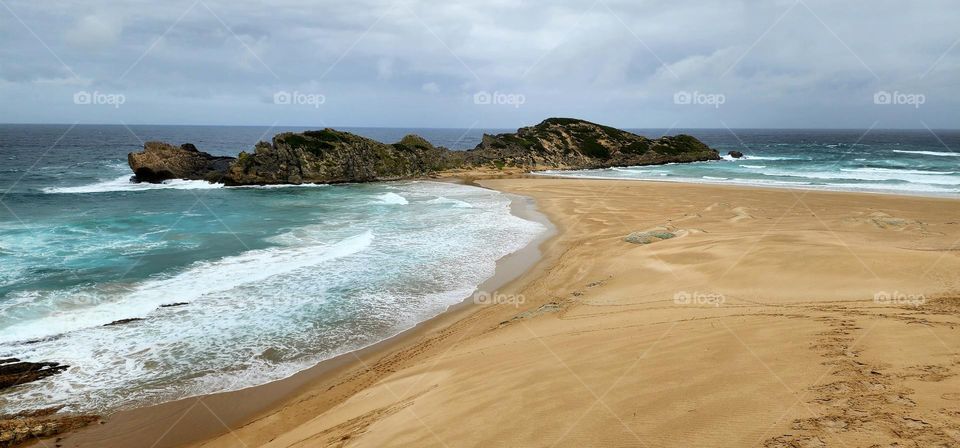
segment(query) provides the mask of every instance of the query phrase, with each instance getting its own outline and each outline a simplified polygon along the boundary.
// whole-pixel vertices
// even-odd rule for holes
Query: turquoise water
[[[960,131],[900,131],[886,130],[860,131],[829,130],[823,131],[715,130],[690,132],[725,154],[731,150],[741,151],[746,156],[738,161],[728,156],[722,161],[567,172],[549,172],[545,174],[584,178],[638,179],[645,180],[745,185],[757,186],[938,196],[955,196],[960,194]],[[638,133],[657,135],[658,130]]]
[[[1,397],[4,411],[63,404],[74,410],[99,412],[254,385],[285,377],[319,361],[374,343],[439,313],[466,298],[494,272],[496,260],[525,246],[544,230],[543,225],[510,215],[510,199],[496,192],[473,187],[433,182],[401,182],[359,185],[258,188],[230,188],[198,182],[175,182],[162,186],[131,184],[121,158],[129,148],[77,142],[75,147],[41,157],[27,147],[3,147],[3,158],[14,157],[4,173],[7,190],[0,210],[0,357],[56,361],[72,366],[66,373],[15,389]],[[131,317],[145,320],[114,326],[103,325]]]
[[[0,412],[63,404],[74,410],[99,412],[260,384],[281,378],[333,356],[374,343],[439,313],[462,300],[495,271],[495,260],[526,245],[545,229],[542,225],[510,215],[508,197],[485,189],[433,182],[400,182],[363,185],[233,188],[201,182],[177,181],[162,185],[131,184],[124,157],[148,139],[193,143],[206,152],[233,155],[286,128],[150,126],[0,126],[0,356],[70,364],[66,373],[15,389],[0,397]],[[960,190],[960,133],[916,131],[847,131],[685,130],[725,153],[736,148],[748,155],[745,159],[677,165],[568,172],[562,175],[723,183],[955,196]],[[459,149],[476,146],[484,130],[416,129],[352,129],[358,133],[384,141],[395,141],[412,131],[437,144]],[[102,326],[119,319],[144,318],[126,325]],[[643,135],[658,136],[667,130],[640,130]]]

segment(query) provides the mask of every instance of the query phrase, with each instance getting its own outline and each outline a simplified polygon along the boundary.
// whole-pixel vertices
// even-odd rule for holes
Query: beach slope
[[[442,318],[381,351],[362,354],[246,424],[234,425],[221,436],[196,444],[203,447],[426,446],[753,446],[778,447],[865,446],[956,446],[960,441],[960,306],[959,252],[960,210],[957,200],[627,181],[526,178],[482,181],[485,187],[532,197],[558,229],[557,236],[542,245],[543,259],[525,276],[489,294],[491,305],[473,306]]]

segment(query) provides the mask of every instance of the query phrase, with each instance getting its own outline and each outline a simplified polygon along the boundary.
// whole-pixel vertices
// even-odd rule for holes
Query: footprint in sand
[[[925,231],[927,224],[921,221],[898,217],[882,212],[874,212],[864,216],[864,213],[857,213],[855,217],[846,218],[845,222],[856,225],[861,224],[869,224],[879,229],[897,231]]]
[[[707,214],[715,212],[727,214],[733,213],[733,216],[727,217],[726,221],[733,223],[739,222],[745,220],[755,219],[754,216],[749,213],[747,208],[741,206],[735,207],[731,204],[727,203],[714,203],[702,210],[701,214]],[[697,216],[701,216],[699,213]]]

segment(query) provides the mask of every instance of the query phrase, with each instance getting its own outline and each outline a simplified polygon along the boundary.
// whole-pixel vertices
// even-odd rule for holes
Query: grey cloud
[[[263,124],[267,123],[389,126],[516,127],[550,116],[577,116],[627,127],[756,127],[868,127],[880,119],[880,127],[953,127],[960,96],[955,86],[960,64],[960,34],[955,28],[960,12],[949,0],[848,2],[821,0],[750,0],[715,2],[685,0],[512,2],[358,0],[354,2],[284,0],[268,3],[213,0],[173,2],[111,2],[106,0],[37,2],[18,0],[6,3],[77,75],[76,83],[121,91],[132,99],[125,122]],[[0,121],[32,119],[69,121],[89,119],[87,110],[46,110],[77,87],[49,81],[74,76],[7,11],[0,9],[0,36],[6,43],[0,51],[0,98],[7,104]],[[278,89],[320,93],[329,100],[319,109],[278,108],[269,100]],[[870,98],[878,90],[918,92],[929,97],[923,108],[877,108]],[[725,94],[727,101],[720,109],[674,105],[673,95],[680,90]],[[479,90],[523,94],[527,100],[521,108],[477,106],[470,99]],[[176,104],[188,104],[200,114],[185,114]]]

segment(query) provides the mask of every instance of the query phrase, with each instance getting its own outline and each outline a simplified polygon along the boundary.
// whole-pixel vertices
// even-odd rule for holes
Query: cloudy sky
[[[239,1],[235,0],[106,1],[102,0],[0,0],[0,123],[118,123],[515,128],[551,116],[580,117],[621,127],[957,128],[960,109],[960,9],[955,0],[892,1],[778,0],[584,0],[580,1],[464,0]]]

